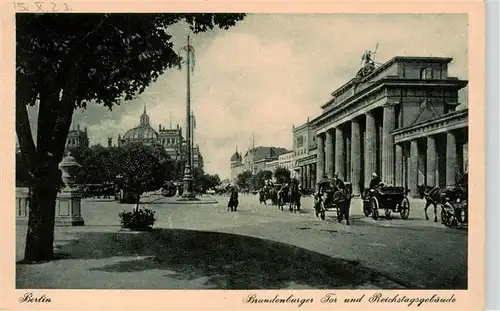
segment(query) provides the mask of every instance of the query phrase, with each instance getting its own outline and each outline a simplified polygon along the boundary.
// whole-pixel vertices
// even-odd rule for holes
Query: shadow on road
[[[232,234],[175,229],[156,229],[152,232],[133,233],[129,232],[83,232],[77,233],[74,240],[57,241],[60,252],[65,253],[67,259],[98,259],[114,257],[135,257],[127,260],[101,267],[88,269],[92,271],[102,271],[115,273],[138,272],[153,269],[165,270],[165,277],[186,280],[206,278],[205,287],[223,289],[276,289],[289,287],[293,284],[316,288],[354,288],[367,284],[374,286],[388,288],[404,288],[386,280],[374,271],[362,267],[357,263],[334,258],[298,247],[267,240]]]

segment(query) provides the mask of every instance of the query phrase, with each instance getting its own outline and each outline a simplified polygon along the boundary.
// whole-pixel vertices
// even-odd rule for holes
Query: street
[[[401,220],[397,214],[392,220],[380,219],[375,221],[362,215],[361,199],[354,199],[351,205],[351,226],[337,223],[334,211],[327,212],[326,222],[316,218],[312,206],[312,197],[302,198],[303,209],[297,214],[279,210],[276,206],[259,204],[257,195],[239,195],[240,206],[237,212],[227,212],[227,196],[213,196],[219,203],[186,205],[165,203],[173,199],[154,195],[142,200],[144,206],[156,211],[155,231],[136,233],[120,231],[118,213],[133,207],[107,200],[85,200],[82,204],[82,213],[85,220],[85,227],[56,227],[56,253],[60,253],[64,259],[39,265],[17,265],[17,288],[222,288],[229,289],[274,288],[424,288],[430,289],[467,288],[467,231],[447,228],[440,224],[425,220],[422,200],[413,200],[409,220]],[[22,259],[26,226],[17,225],[17,260]],[[162,276],[157,272],[166,270],[170,272]]]

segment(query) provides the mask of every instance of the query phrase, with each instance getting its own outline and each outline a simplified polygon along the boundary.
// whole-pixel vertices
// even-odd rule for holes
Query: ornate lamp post
[[[187,45],[181,49],[186,52],[187,56],[186,64],[187,80],[187,96],[186,119],[186,162],[184,170],[183,185],[183,192],[182,197],[185,199],[195,199],[195,195],[193,189],[192,159],[191,140],[192,140],[191,125],[191,115],[190,92],[190,71],[194,69],[194,54],[194,48],[190,44],[190,38],[188,35],[187,40]],[[193,57],[193,64],[191,64],[191,57]]]

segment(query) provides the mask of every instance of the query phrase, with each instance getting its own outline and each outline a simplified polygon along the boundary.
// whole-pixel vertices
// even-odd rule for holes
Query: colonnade
[[[316,178],[317,180],[316,173],[316,163],[310,163],[312,164],[307,164],[299,166],[298,169],[298,178],[300,183],[304,189],[314,189],[316,184]]]
[[[396,105],[387,105],[369,111],[326,130],[317,133],[317,179],[332,178],[335,172],[341,180],[352,183],[354,194],[359,195],[364,188],[368,187],[373,173],[377,173],[385,184],[400,186],[404,186],[410,189],[412,194],[417,194],[417,186],[423,184],[442,187],[454,185],[457,179],[464,171],[464,163],[466,156],[462,150],[467,141],[463,129],[446,132],[446,127],[440,135],[430,135],[396,144],[392,133],[396,128],[398,121]]]

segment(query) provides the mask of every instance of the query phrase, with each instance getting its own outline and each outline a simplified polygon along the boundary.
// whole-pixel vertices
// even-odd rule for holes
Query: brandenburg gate
[[[453,58],[429,57],[395,57],[389,61],[377,67],[372,62],[372,66],[362,68],[357,76],[333,92],[330,100],[322,106],[323,114],[311,121],[316,131],[317,155],[316,161],[317,179],[331,178],[336,172],[341,180],[352,182],[354,194],[358,194],[369,185],[373,173],[377,173],[385,184],[408,187],[411,195],[416,195],[418,184],[444,187],[454,185],[458,178],[467,171],[468,125],[468,109],[458,109],[458,91],[467,85],[467,81],[448,76],[448,65]]]

